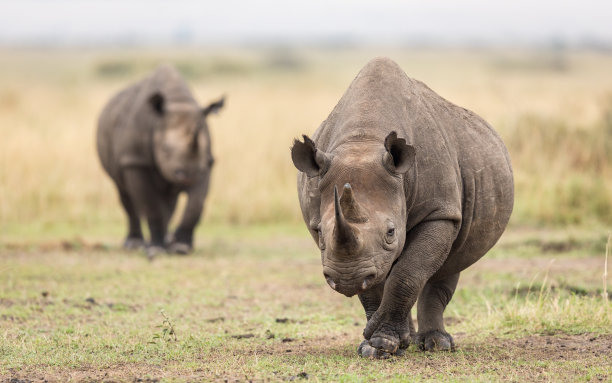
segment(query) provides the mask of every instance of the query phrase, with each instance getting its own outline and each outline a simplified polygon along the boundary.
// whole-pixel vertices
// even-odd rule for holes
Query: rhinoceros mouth
[[[376,283],[376,279],[378,274],[376,269],[373,267],[367,267],[356,276],[346,277],[340,272],[334,268],[327,266],[324,269],[324,276],[329,286],[334,290],[349,297],[369,289]]]
[[[334,290],[348,297],[351,297],[358,294],[363,292],[370,288],[370,286],[368,286],[364,288],[363,286],[365,282],[365,281],[360,282],[362,283],[357,283],[348,285],[340,284],[336,285],[335,289]]]
[[[352,297],[358,293],[356,290],[352,289],[353,290],[336,290],[347,297]]]

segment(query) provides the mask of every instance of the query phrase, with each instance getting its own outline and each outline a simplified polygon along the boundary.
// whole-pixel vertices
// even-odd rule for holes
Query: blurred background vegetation
[[[208,225],[299,224],[301,220],[295,185],[296,172],[288,155],[292,139],[303,133],[312,134],[332,109],[361,67],[374,56],[385,55],[397,61],[408,75],[422,81],[448,100],[478,113],[497,129],[509,148],[515,172],[516,201],[512,227],[564,226],[603,227],[612,223],[612,53],[595,49],[535,48],[460,48],[416,46],[380,48],[346,46],[302,48],[270,45],[257,47],[226,48],[46,49],[3,48],[0,55],[0,237],[16,239],[33,235],[77,235],[85,237],[102,233],[123,233],[125,221],[114,187],[98,163],[94,141],[97,117],[106,101],[121,88],[146,75],[161,63],[173,63],[190,82],[196,97],[202,104],[227,94],[226,109],[209,119],[216,163],[204,220]]]

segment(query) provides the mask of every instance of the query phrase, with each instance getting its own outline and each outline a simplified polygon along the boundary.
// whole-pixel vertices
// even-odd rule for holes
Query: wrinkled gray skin
[[[455,290],[461,272],[482,257],[496,242],[506,227],[513,207],[513,181],[511,165],[506,148],[494,130],[478,116],[443,99],[422,83],[408,77],[397,64],[387,58],[377,58],[368,63],[360,72],[329,116],[310,139],[304,135],[304,142],[295,141],[291,157],[298,170],[298,193],[304,219],[312,236],[320,248],[324,275],[331,288],[347,296],[359,295],[368,320],[358,353],[363,356],[383,358],[399,354],[413,341],[424,350],[453,350],[453,339],[444,329],[443,313]],[[418,334],[414,328],[410,313],[418,298]]]
[[[129,230],[124,244],[125,248],[138,248],[144,245],[140,222],[141,216],[147,220],[151,235],[147,253],[152,256],[165,249],[178,253],[188,253],[193,248],[193,231],[200,219],[208,190],[211,169],[214,161],[211,151],[211,142],[206,117],[223,107],[223,98],[203,108],[198,105],[185,82],[174,68],[166,65],[158,68],[153,74],[141,81],[126,88],[113,97],[104,108],[99,119],[97,135],[97,149],[103,167],[116,184],[122,204],[128,216]],[[173,235],[167,235],[168,223],[174,211],[178,196],[182,192],[186,192],[188,199],[181,221]]]

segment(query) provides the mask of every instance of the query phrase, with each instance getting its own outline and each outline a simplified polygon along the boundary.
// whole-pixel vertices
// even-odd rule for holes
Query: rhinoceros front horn
[[[334,204],[335,214],[334,241],[336,249],[340,250],[341,249],[348,252],[354,250],[358,245],[357,237],[354,230],[346,218],[343,212],[342,204],[338,195],[337,187],[334,187]],[[350,185],[348,187],[350,190]]]

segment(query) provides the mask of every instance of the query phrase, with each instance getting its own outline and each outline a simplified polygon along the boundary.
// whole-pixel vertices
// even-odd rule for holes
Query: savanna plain
[[[612,381],[612,307],[607,262],[612,262],[608,238],[612,223],[612,53],[590,49],[570,50],[558,47],[534,49],[451,49],[415,47],[377,49],[337,47],[293,49],[282,47],[84,50],[0,49],[0,380],[14,382],[73,381],[399,381]],[[360,68],[377,54],[392,57],[410,76],[421,80],[444,97],[481,115],[497,129],[509,148],[515,172],[516,202],[509,228],[493,251],[463,273],[454,297],[446,311],[447,330],[456,337],[457,351],[450,353],[423,353],[412,346],[404,356],[383,360],[362,359],[355,354],[366,319],[357,298],[349,299],[330,290],[322,276],[319,253],[301,220],[289,147],[301,133],[311,134],[326,117]],[[194,253],[187,256],[162,255],[151,262],[141,252],[125,252],[120,247],[127,226],[113,186],[98,164],[94,142],[96,119],[103,105],[117,90],[147,74],[163,61],[173,63],[189,81],[197,99],[203,104],[225,93],[226,109],[209,119],[216,161],[202,226],[198,226]]]

